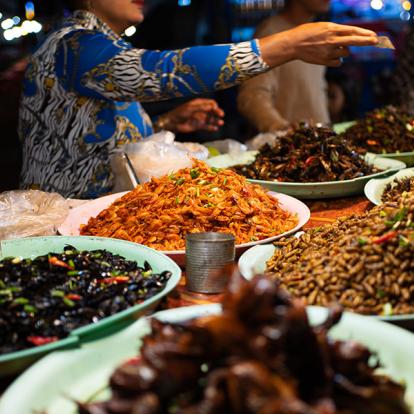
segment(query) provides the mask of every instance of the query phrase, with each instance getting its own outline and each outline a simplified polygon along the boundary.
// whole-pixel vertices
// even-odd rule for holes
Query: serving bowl
[[[109,335],[120,330],[155,308],[159,301],[176,287],[181,277],[181,270],[171,259],[161,253],[142,245],[120,240],[95,237],[73,237],[51,236],[49,237],[39,237],[2,241],[0,245],[0,259],[12,256],[27,258],[32,258],[52,252],[58,253],[63,252],[64,246],[71,245],[80,250],[93,250],[104,249],[112,253],[121,255],[128,260],[136,261],[141,266],[145,260],[149,262],[155,272],[170,271],[172,274],[163,290],[139,304],[94,323],[75,329],[68,337],[49,344],[6,354],[0,355],[0,377],[18,373],[37,360],[50,352],[60,349],[78,347],[82,344],[100,337]]]
[[[414,166],[414,151],[409,152],[401,152],[389,153],[373,154],[373,155],[394,160],[400,161],[405,163],[407,167]],[[345,132],[347,129],[355,124],[355,121],[349,121],[351,122],[338,123],[333,126],[334,131],[339,134]]]
[[[364,191],[365,195],[373,204],[378,205],[382,204],[382,197],[387,185],[392,183],[397,180],[399,180],[410,177],[414,177],[414,168],[408,168],[399,171],[391,176],[384,178],[378,178],[369,180],[365,186]]]
[[[371,154],[366,154],[365,159],[368,163],[382,171],[369,175],[348,180],[304,183],[300,182],[284,182],[248,179],[249,182],[260,185],[274,192],[281,193],[302,199],[320,199],[342,197],[363,194],[365,185],[370,179],[378,177],[383,177],[396,172],[406,167],[405,163],[397,160],[385,158]],[[228,168],[237,165],[235,157],[223,156],[212,157],[208,161],[210,166],[218,168]],[[248,161],[243,164],[248,164]]]

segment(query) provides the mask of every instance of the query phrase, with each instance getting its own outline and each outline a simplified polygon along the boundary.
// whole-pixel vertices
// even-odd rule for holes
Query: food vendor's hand
[[[200,130],[213,131],[217,131],[223,124],[224,111],[220,108],[215,100],[209,99],[198,98],[179,106],[161,117],[164,122],[163,128],[174,132],[189,133]]]
[[[375,32],[365,29],[352,26],[340,25],[333,23],[320,22],[300,25],[290,30],[282,32],[260,39],[260,44],[262,52],[262,56],[266,63],[273,67],[291,60],[299,59],[309,63],[331,66],[337,66],[341,64],[341,59],[349,55],[348,46],[372,46],[378,44],[378,38]]]

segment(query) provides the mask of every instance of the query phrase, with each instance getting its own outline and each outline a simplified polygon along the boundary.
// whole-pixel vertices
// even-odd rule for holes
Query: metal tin
[[[235,238],[232,234],[215,232],[210,232],[206,233],[191,233],[186,235],[186,274],[187,288],[192,291],[202,293],[219,293],[225,290],[228,280],[228,274],[225,270],[226,267],[234,262],[235,256]]]

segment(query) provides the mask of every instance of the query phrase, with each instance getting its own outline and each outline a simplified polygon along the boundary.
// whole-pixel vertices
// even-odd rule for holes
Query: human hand
[[[166,114],[161,116],[159,124],[161,124],[162,128],[181,133],[190,133],[200,130],[213,131],[217,131],[224,123],[223,119],[224,115],[224,111],[220,108],[215,100],[209,99],[197,98],[179,106]]]
[[[261,44],[263,59],[271,66],[275,66],[282,63],[280,55],[287,61],[298,59],[309,63],[330,66],[339,66],[341,63],[341,59],[349,55],[349,46],[372,46],[378,44],[378,38],[375,32],[357,27],[324,22],[310,23],[301,25],[289,30],[264,38],[260,40]]]

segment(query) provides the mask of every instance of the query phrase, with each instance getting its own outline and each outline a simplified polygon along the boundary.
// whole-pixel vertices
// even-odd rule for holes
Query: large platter
[[[414,166],[414,151],[409,152],[400,152],[392,153],[374,154],[381,157],[400,161],[404,162],[408,168],[409,167]],[[337,134],[342,133],[355,124],[355,120],[350,122],[347,122],[335,124],[333,128]]]
[[[248,179],[249,182],[260,185],[272,191],[285,194],[302,199],[314,199],[344,197],[354,195],[363,194],[365,184],[372,178],[385,176],[402,169],[405,168],[405,164],[400,161],[377,157],[371,154],[366,156],[367,162],[382,170],[381,172],[367,176],[357,178],[350,180],[325,182],[311,183],[298,183],[258,180]],[[220,156],[209,159],[209,165],[218,168],[230,167],[234,165],[233,161],[229,159],[229,165],[224,165],[225,156]]]
[[[87,223],[90,218],[96,216],[101,211],[108,207],[117,199],[127,193],[118,193],[88,202],[70,211],[64,223],[58,229],[60,234],[68,236],[80,235],[80,226]],[[291,230],[262,240],[236,245],[236,253],[239,255],[248,248],[258,244],[269,243],[287,235],[295,233],[309,221],[310,217],[310,212],[308,207],[300,201],[287,195],[274,193],[270,192],[271,195],[278,199],[282,208],[294,215],[297,215],[299,221],[297,226]],[[185,250],[181,251],[161,251],[180,265],[185,265]]]
[[[409,177],[414,177],[414,168],[408,168],[399,171],[391,176],[385,178],[379,179],[372,179],[368,181],[364,188],[364,192],[366,196],[373,204],[378,205],[382,204],[381,199],[387,185],[397,180]]]
[[[146,259],[157,273],[168,269],[172,275],[165,288],[157,294],[141,303],[100,321],[74,330],[67,338],[50,344],[7,354],[0,356],[0,377],[18,373],[46,354],[59,349],[78,346],[82,343],[113,333],[123,328],[151,310],[158,304],[160,300],[176,287],[181,278],[181,270],[172,260],[161,253],[142,245],[120,240],[94,237],[70,237],[53,236],[49,237],[36,237],[0,242],[0,257],[17,256],[25,258],[32,258],[52,252],[62,252],[66,245],[71,245],[82,250],[88,250],[105,249],[113,253],[119,254],[127,259],[137,261],[141,266]]]
[[[238,262],[239,268],[242,276],[249,280],[256,274],[260,274],[266,271],[266,263],[273,255],[276,249],[276,247],[272,244],[255,246],[243,253]],[[409,314],[407,315],[381,316],[368,316],[372,319],[379,319],[385,321],[410,329],[414,329],[414,314]]]
[[[50,414],[75,414],[76,407],[73,401],[82,401],[95,400],[108,397],[107,385],[110,375],[118,365],[136,355],[142,339],[149,331],[148,319],[142,319],[113,337],[87,344],[76,350],[60,351],[48,356],[29,369],[11,385],[0,401],[0,414],[8,414],[12,413],[27,414],[44,411]],[[396,380],[405,382],[407,387],[406,397],[408,402],[414,401],[414,360],[411,353],[414,348],[414,335],[397,327],[363,316],[345,313],[339,324],[330,332],[334,338],[357,340],[377,353],[385,368],[386,372]],[[155,317],[168,322],[177,322],[201,316],[220,312],[220,305],[204,305],[176,309],[158,313]],[[312,323],[319,323],[326,318],[327,310],[319,307],[309,307],[308,313]]]

